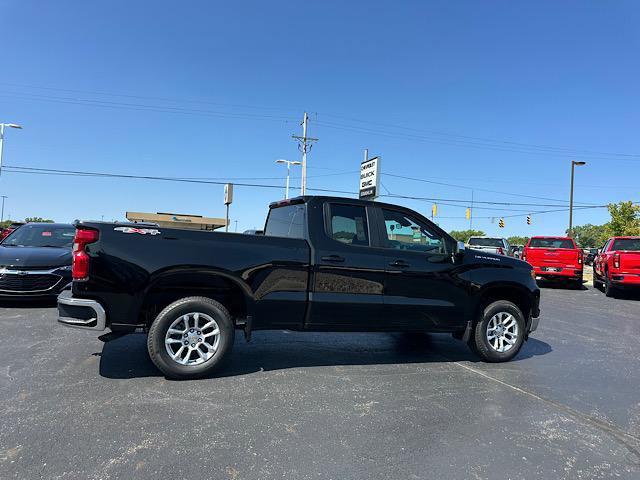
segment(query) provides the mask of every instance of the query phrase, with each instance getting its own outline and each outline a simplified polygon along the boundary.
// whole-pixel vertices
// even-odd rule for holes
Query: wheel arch
[[[478,293],[478,300],[473,314],[472,323],[475,324],[481,316],[484,309],[490,304],[499,300],[504,300],[512,302],[519,308],[523,315],[526,323],[530,316],[533,307],[534,301],[532,297],[534,294],[523,286],[513,283],[498,283],[486,286]]]
[[[255,303],[254,296],[250,286],[229,271],[195,266],[191,267],[170,268],[154,274],[143,294],[139,316],[140,322],[148,327],[156,316],[167,306],[181,298],[193,296],[207,297],[219,302],[226,307],[237,325],[238,320],[252,315]]]

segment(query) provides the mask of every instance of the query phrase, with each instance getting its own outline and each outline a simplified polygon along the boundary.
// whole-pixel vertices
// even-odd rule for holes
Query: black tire
[[[154,320],[149,330],[147,344],[149,354],[152,361],[166,377],[177,380],[200,378],[208,375],[220,367],[225,358],[232,348],[234,341],[235,330],[233,321],[227,309],[221,303],[206,297],[186,297],[175,302],[166,307]],[[179,318],[191,313],[198,313],[212,318],[218,326],[219,332],[219,339],[215,351],[210,358],[197,365],[187,365],[178,363],[169,354],[165,345],[165,338],[170,327]],[[185,357],[196,357],[196,361],[199,361],[195,354],[189,352]]]
[[[598,278],[597,275],[595,268],[593,270],[593,287],[596,289],[600,289],[601,287],[601,283]]]
[[[490,362],[505,362],[510,360],[517,355],[524,342],[526,321],[523,314],[520,310],[514,303],[504,300],[500,300],[492,303],[485,307],[473,330],[469,343],[470,349],[485,361]],[[506,352],[500,352],[492,346],[487,338],[487,329],[492,318],[496,315],[501,313],[506,313],[512,316],[517,325],[517,334],[515,342]]]
[[[607,297],[611,298],[615,298],[617,293],[615,286],[613,286],[609,278],[608,272],[605,271],[604,288],[604,292],[606,296]]]

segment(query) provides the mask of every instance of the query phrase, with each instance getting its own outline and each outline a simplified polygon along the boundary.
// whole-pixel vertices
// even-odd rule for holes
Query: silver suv
[[[475,250],[483,251],[508,256],[512,255],[509,242],[505,238],[495,237],[470,237],[467,243],[468,247]]]

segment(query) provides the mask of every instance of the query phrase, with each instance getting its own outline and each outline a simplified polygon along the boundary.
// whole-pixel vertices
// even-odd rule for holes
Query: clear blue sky
[[[266,178],[249,183],[284,184],[284,167],[274,164],[274,159],[300,159],[292,134],[299,134],[303,110],[311,112],[310,134],[320,139],[309,156],[309,187],[355,191],[364,148],[383,156],[382,172],[468,187],[451,187],[384,176],[383,184],[390,193],[426,197],[471,199],[471,186],[476,201],[559,203],[484,191],[487,190],[558,199],[568,199],[570,159],[588,161],[577,171],[576,201],[596,204],[640,198],[640,4],[635,1],[314,2],[0,1],[0,121],[24,124],[24,131],[6,131],[4,165],[178,177]],[[223,217],[222,186],[29,174],[2,171],[0,191],[8,197],[4,216],[16,218],[34,215],[65,221],[81,218],[123,219],[125,211],[166,211]],[[268,202],[283,196],[283,189],[237,188],[231,216],[240,230],[262,226]],[[527,228],[524,217],[506,219],[504,234],[561,234],[566,229],[567,212],[535,216]],[[468,228],[464,208],[440,204],[438,220],[447,230]],[[496,216],[548,209],[528,205],[473,210],[476,217]],[[607,221],[606,210],[575,212],[576,224]],[[426,214],[431,210],[431,201],[387,200],[416,208]],[[477,217],[473,226],[498,234],[497,222]]]

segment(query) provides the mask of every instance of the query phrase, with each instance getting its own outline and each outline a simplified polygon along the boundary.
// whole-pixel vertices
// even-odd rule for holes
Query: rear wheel
[[[611,298],[615,298],[617,291],[616,293],[616,288],[612,283],[609,277],[609,275],[607,271],[605,271],[604,286],[604,292],[606,296]]]
[[[598,278],[595,267],[594,265],[593,272],[593,287],[597,289],[598,289],[601,287],[601,283],[599,279]]]
[[[151,360],[167,377],[177,379],[189,379],[202,377],[209,374],[218,368],[233,346],[235,332],[232,318],[224,306],[218,302],[205,297],[188,297],[177,301],[168,306],[156,317],[149,330],[147,345]]]
[[[489,304],[483,311],[482,316],[476,324],[469,342],[470,349],[484,360],[490,362],[503,362],[511,360],[519,351],[524,341],[525,333],[525,321],[524,316],[518,307],[512,302],[501,300]]]

